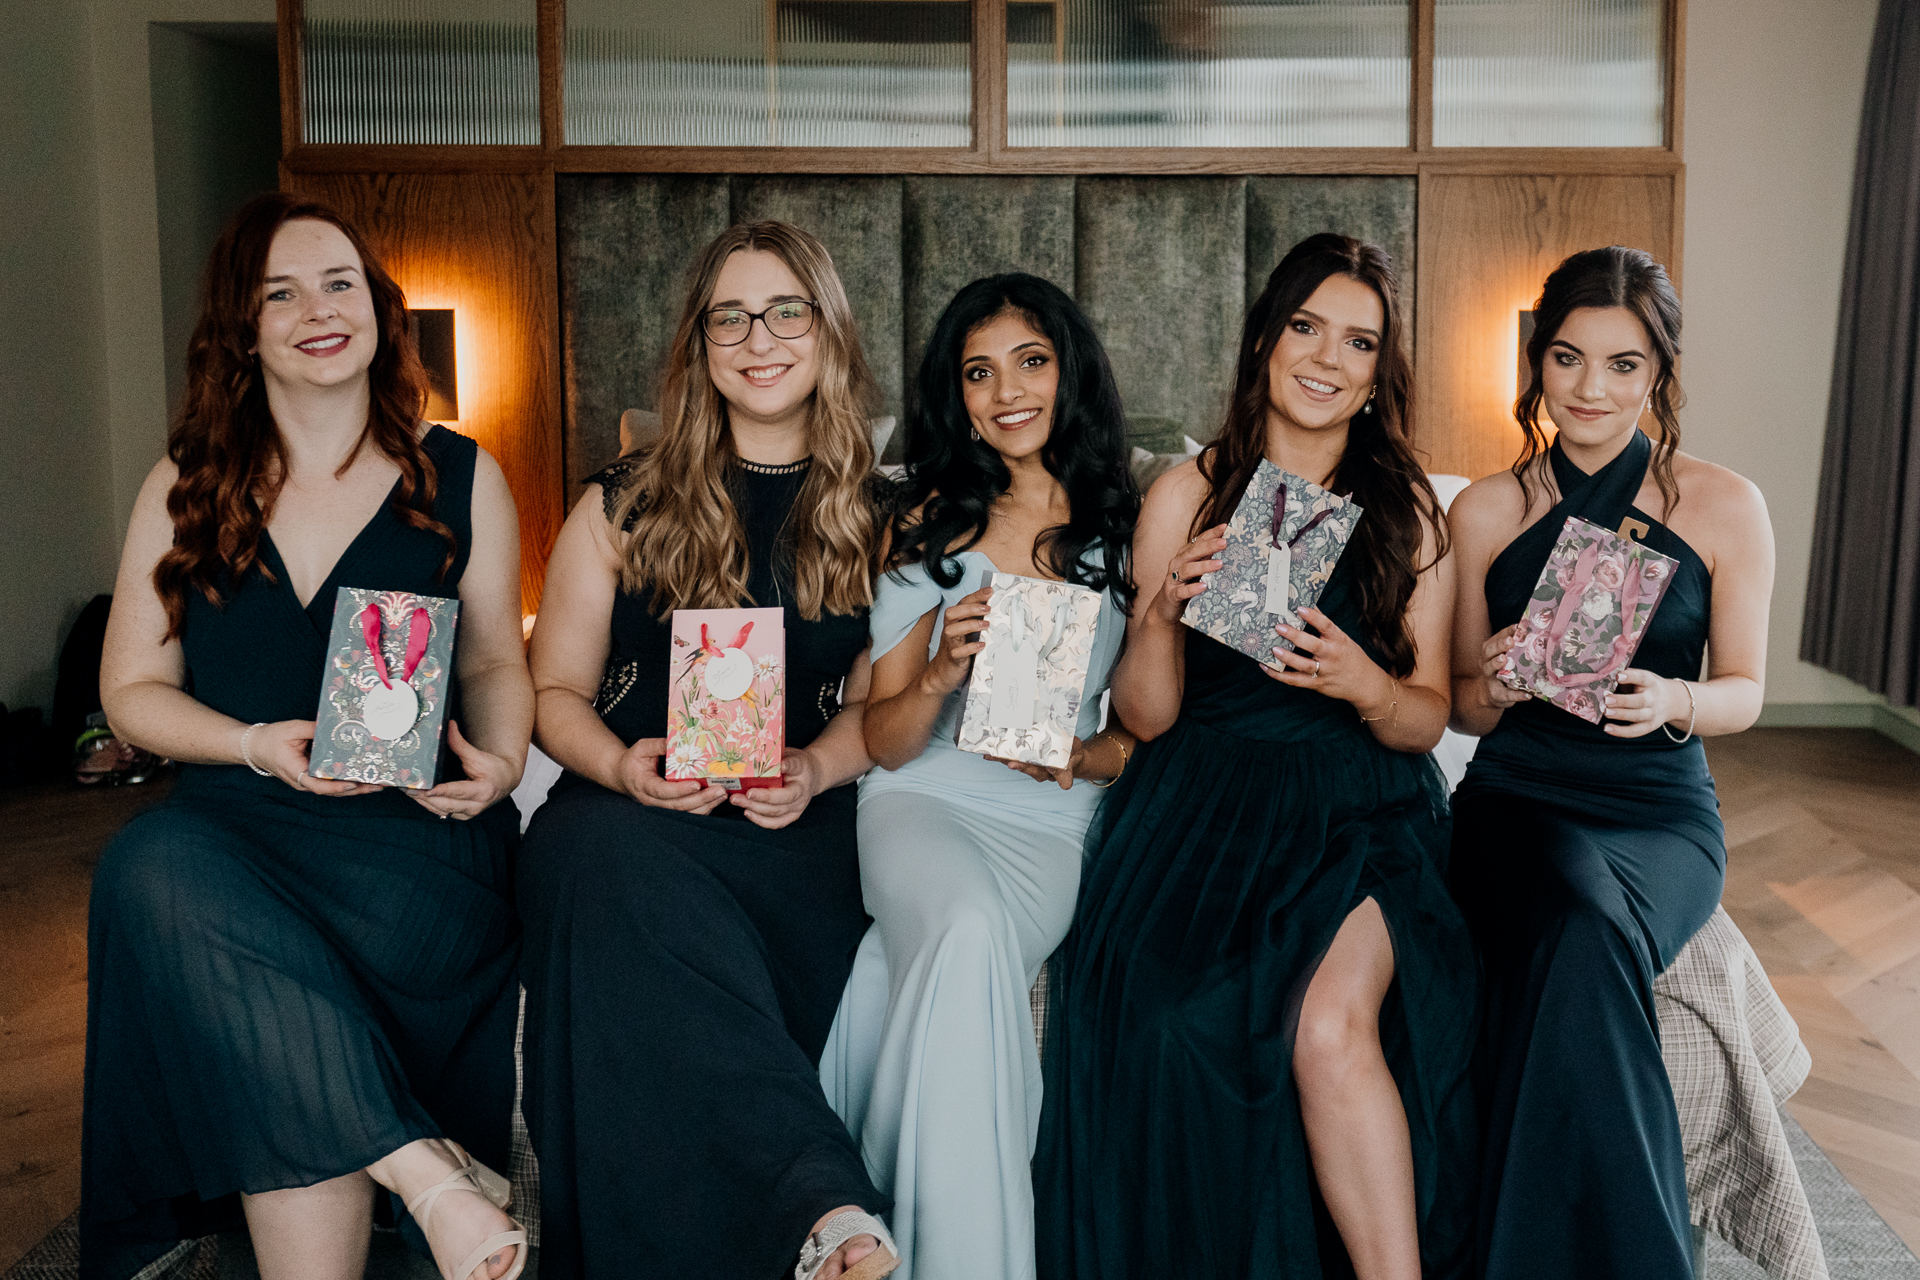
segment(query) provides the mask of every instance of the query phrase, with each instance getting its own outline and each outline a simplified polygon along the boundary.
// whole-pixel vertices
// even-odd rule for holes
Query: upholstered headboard
[[[677,320],[685,273],[698,249],[733,221],[782,218],[817,234],[836,258],[890,415],[911,412],[911,380],[937,316],[960,286],[983,275],[1017,269],[1044,276],[1072,292],[1102,335],[1115,366],[1137,443],[1157,452],[1178,452],[1182,435],[1210,439],[1223,410],[1244,312],[1285,250],[1307,234],[1330,229],[1382,243],[1400,267],[1404,306],[1412,300],[1416,184],[1410,177],[1121,177],[773,176],[620,174],[560,176],[557,196],[564,373],[566,469],[572,485],[616,456],[621,411],[656,408],[663,355]]]

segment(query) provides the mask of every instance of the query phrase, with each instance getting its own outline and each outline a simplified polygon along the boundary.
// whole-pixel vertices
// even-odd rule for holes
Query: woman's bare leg
[[[371,1229],[374,1182],[365,1172],[356,1172],[306,1187],[242,1195],[242,1205],[262,1280],[361,1280],[366,1266]]]
[[[1410,1135],[1398,1088],[1385,1062],[1378,1035],[1379,1010],[1395,974],[1391,940],[1378,904],[1369,897],[1347,917],[1309,985],[1302,1007],[1292,1062],[1311,1159],[1322,1194],[1360,1280],[1419,1280],[1420,1269]]]

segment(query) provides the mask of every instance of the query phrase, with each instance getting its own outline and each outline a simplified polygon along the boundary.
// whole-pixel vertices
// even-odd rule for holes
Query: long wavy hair
[[[329,205],[277,191],[251,199],[228,222],[211,252],[203,277],[196,323],[188,346],[186,386],[169,428],[167,451],[179,473],[166,499],[175,541],[154,567],[153,582],[167,613],[169,640],[182,632],[190,592],[198,592],[218,608],[247,572],[256,568],[271,582],[273,575],[259,555],[259,541],[286,478],[286,447],[269,407],[256,347],[267,263],[274,236],[288,222],[311,219],[333,225],[348,238],[361,261],[377,324],[376,350],[369,369],[370,403],[366,427],[336,474],[344,474],[368,444],[397,465],[401,474],[390,506],[408,526],[436,533],[448,543],[441,574],[451,566],[458,548],[451,530],[431,516],[438,475],[417,434],[429,387],[410,332],[405,297],[357,229]]]
[[[1680,498],[1673,474],[1673,459],[1681,443],[1678,413],[1686,401],[1674,370],[1680,353],[1681,311],[1678,297],[1665,268],[1644,251],[1617,245],[1584,251],[1568,257],[1548,276],[1535,306],[1535,326],[1526,350],[1532,380],[1515,402],[1514,415],[1523,435],[1522,452],[1511,468],[1529,506],[1534,498],[1535,462],[1549,445],[1538,419],[1544,394],[1542,372],[1547,349],[1572,311],[1581,308],[1626,308],[1640,321],[1651,341],[1658,368],[1651,394],[1651,410],[1661,432],[1653,447],[1650,470],[1670,512]]]
[[[740,465],[729,428],[728,405],[709,377],[702,319],[727,259],[737,251],[766,251],[778,257],[800,282],[817,308],[814,330],[818,376],[807,425],[811,464],[787,525],[796,608],[809,621],[827,612],[845,615],[870,605],[879,533],[871,483],[875,461],[868,419],[879,394],[862,352],[852,311],[829,252],[814,236],[783,221],[758,221],[733,225],[707,246],[690,271],[681,317],[668,357],[657,440],[643,450],[614,501],[610,518],[615,529],[634,521],[623,552],[622,583],[630,593],[651,587],[650,610],[661,617],[675,608],[735,607],[747,598],[750,567],[745,532],[730,487]]]
[[[1234,386],[1222,430],[1202,451],[1197,463],[1210,488],[1194,519],[1192,533],[1229,521],[1265,453],[1271,401],[1269,359],[1286,327],[1324,281],[1338,274],[1368,286],[1380,297],[1385,318],[1376,360],[1371,409],[1350,419],[1346,447],[1329,486],[1348,495],[1365,510],[1344,557],[1351,563],[1365,629],[1391,672],[1404,678],[1413,671],[1418,653],[1406,614],[1421,571],[1422,522],[1434,528],[1436,561],[1448,548],[1447,526],[1439,502],[1410,444],[1413,404],[1411,367],[1404,344],[1397,283],[1390,256],[1379,246],[1341,235],[1321,232],[1298,243],[1276,267],[1245,317]]]
[[[1130,470],[1124,413],[1110,362],[1091,324],[1069,296],[1050,282],[1026,273],[1007,273],[973,281],[960,291],[943,312],[928,343],[918,375],[919,409],[909,424],[905,444],[905,485],[892,531],[893,564],[925,562],[930,577],[945,588],[958,585],[963,569],[952,557],[978,543],[987,531],[994,502],[1011,487],[1011,475],[1001,455],[976,435],[963,399],[962,360],[968,336],[1001,314],[1017,314],[1052,343],[1059,364],[1050,433],[1039,456],[1066,491],[1070,508],[1069,522],[1044,529],[1034,540],[1033,560],[1063,580],[1110,591],[1123,611],[1130,611],[1135,589],[1128,562],[1141,499]],[[1089,564],[1086,553],[1100,545],[1104,564]]]

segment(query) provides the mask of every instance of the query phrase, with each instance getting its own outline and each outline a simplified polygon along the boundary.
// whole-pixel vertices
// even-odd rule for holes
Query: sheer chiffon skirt
[[[1380,1016],[1381,1038],[1411,1129],[1423,1261],[1429,1277],[1465,1274],[1476,1123],[1467,1076],[1476,1018],[1477,968],[1465,928],[1444,884],[1448,831],[1445,786],[1430,759],[1380,749],[1365,732],[1312,706],[1295,724],[1295,741],[1268,741],[1189,716],[1142,749],[1097,822],[1079,912],[1055,968],[1057,1007],[1045,1059],[1046,1101],[1035,1173],[1041,1277],[1051,1280],[1109,1280],[1180,1273],[1247,1280],[1339,1274],[1347,1263],[1316,1194],[1290,1063],[1295,1025],[1305,985],[1349,912],[1370,896],[1378,903],[1393,941],[1397,974]],[[1286,731],[1269,711],[1255,732]]]
[[[518,819],[510,803],[466,823],[434,821],[403,797],[319,798],[219,767],[189,768],[169,802],[136,818],[109,845],[96,872],[90,909],[88,1042],[83,1140],[83,1275],[128,1276],[179,1240],[239,1225],[235,1194],[305,1186],[359,1170],[418,1137],[454,1136],[484,1162],[505,1168],[514,1080],[516,924],[503,890]]]

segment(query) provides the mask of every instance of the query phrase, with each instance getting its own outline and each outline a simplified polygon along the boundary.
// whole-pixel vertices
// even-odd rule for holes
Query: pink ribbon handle
[[[1576,561],[1570,584],[1566,589],[1548,631],[1546,665],[1552,683],[1563,688],[1578,688],[1608,679],[1625,666],[1631,650],[1630,625],[1637,607],[1643,574],[1629,555],[1620,607],[1622,629],[1611,645],[1607,660],[1593,672],[1564,675],[1559,666],[1561,644],[1572,621],[1572,614],[1583,600],[1594,573],[1594,563],[1601,550],[1597,540],[1584,549]]]
[[[427,647],[431,628],[431,615],[425,607],[416,607],[410,618],[402,681],[408,684],[423,658]],[[363,635],[366,641],[373,667],[385,686],[391,688],[392,684],[381,647],[382,622],[380,610],[376,604],[369,604],[362,612],[360,617]]]

